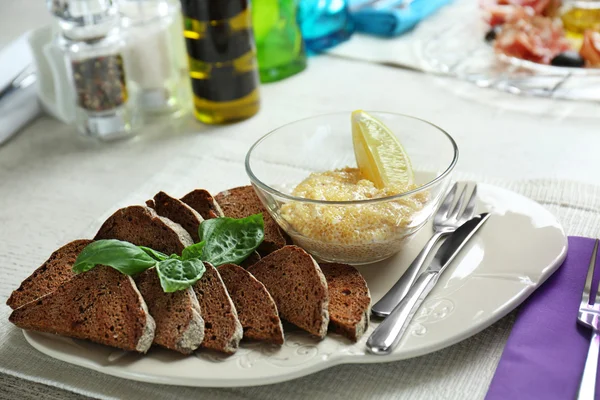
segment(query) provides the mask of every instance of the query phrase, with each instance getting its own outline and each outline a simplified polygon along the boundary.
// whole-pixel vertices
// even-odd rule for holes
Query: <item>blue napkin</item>
[[[356,30],[362,32],[385,37],[390,37],[402,34],[412,29],[421,21],[452,0],[349,0],[350,10],[351,15],[355,23]]]

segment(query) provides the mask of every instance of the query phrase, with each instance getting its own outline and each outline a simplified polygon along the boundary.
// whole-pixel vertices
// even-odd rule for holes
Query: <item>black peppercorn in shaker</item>
[[[204,123],[215,124],[231,122],[248,118],[257,113],[259,108],[258,72],[254,42],[252,34],[251,19],[248,0],[181,0],[184,19],[184,35],[186,39],[196,118]]]
[[[53,41],[63,54],[75,104],[75,124],[83,134],[102,140],[111,140],[131,137],[142,123],[136,106],[131,100],[131,95],[122,53],[125,45],[120,28],[118,9],[115,0],[47,0],[50,11],[58,20],[59,32]]]

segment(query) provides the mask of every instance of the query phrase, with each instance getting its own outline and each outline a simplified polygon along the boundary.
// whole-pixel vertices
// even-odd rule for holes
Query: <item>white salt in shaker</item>
[[[128,62],[130,79],[135,82],[138,89],[136,104],[146,113],[172,113],[176,115],[184,114],[191,105],[191,94],[187,77],[187,63],[185,45],[182,30],[182,21],[180,5],[177,0],[119,0],[119,11],[121,15],[121,23],[127,34],[127,46],[125,52]]]

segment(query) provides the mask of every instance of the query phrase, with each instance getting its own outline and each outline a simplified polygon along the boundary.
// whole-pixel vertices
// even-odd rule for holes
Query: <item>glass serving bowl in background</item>
[[[458,158],[458,148],[452,137],[440,128],[426,121],[405,115],[380,112],[368,112],[388,126],[401,142],[410,158],[415,174],[416,189],[393,196],[363,200],[343,201],[312,200],[292,195],[293,189],[313,172],[323,172],[348,167],[356,168],[351,129],[351,112],[342,112],[303,119],[283,126],[262,137],[250,149],[246,157],[246,171],[258,195],[268,212],[295,243],[322,261],[345,263],[357,265],[376,262],[388,258],[402,249],[403,244],[425,224],[435,211],[450,183],[452,173]]]

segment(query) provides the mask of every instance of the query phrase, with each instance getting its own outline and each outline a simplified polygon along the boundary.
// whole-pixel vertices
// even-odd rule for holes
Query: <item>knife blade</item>
[[[484,213],[474,217],[465,223],[449,236],[436,253],[433,259],[425,270],[417,279],[407,294],[402,300],[373,332],[367,341],[366,346],[369,352],[376,355],[388,355],[396,347],[417,310],[434,287],[441,275],[447,268],[466,244],[489,218],[490,213]]]

